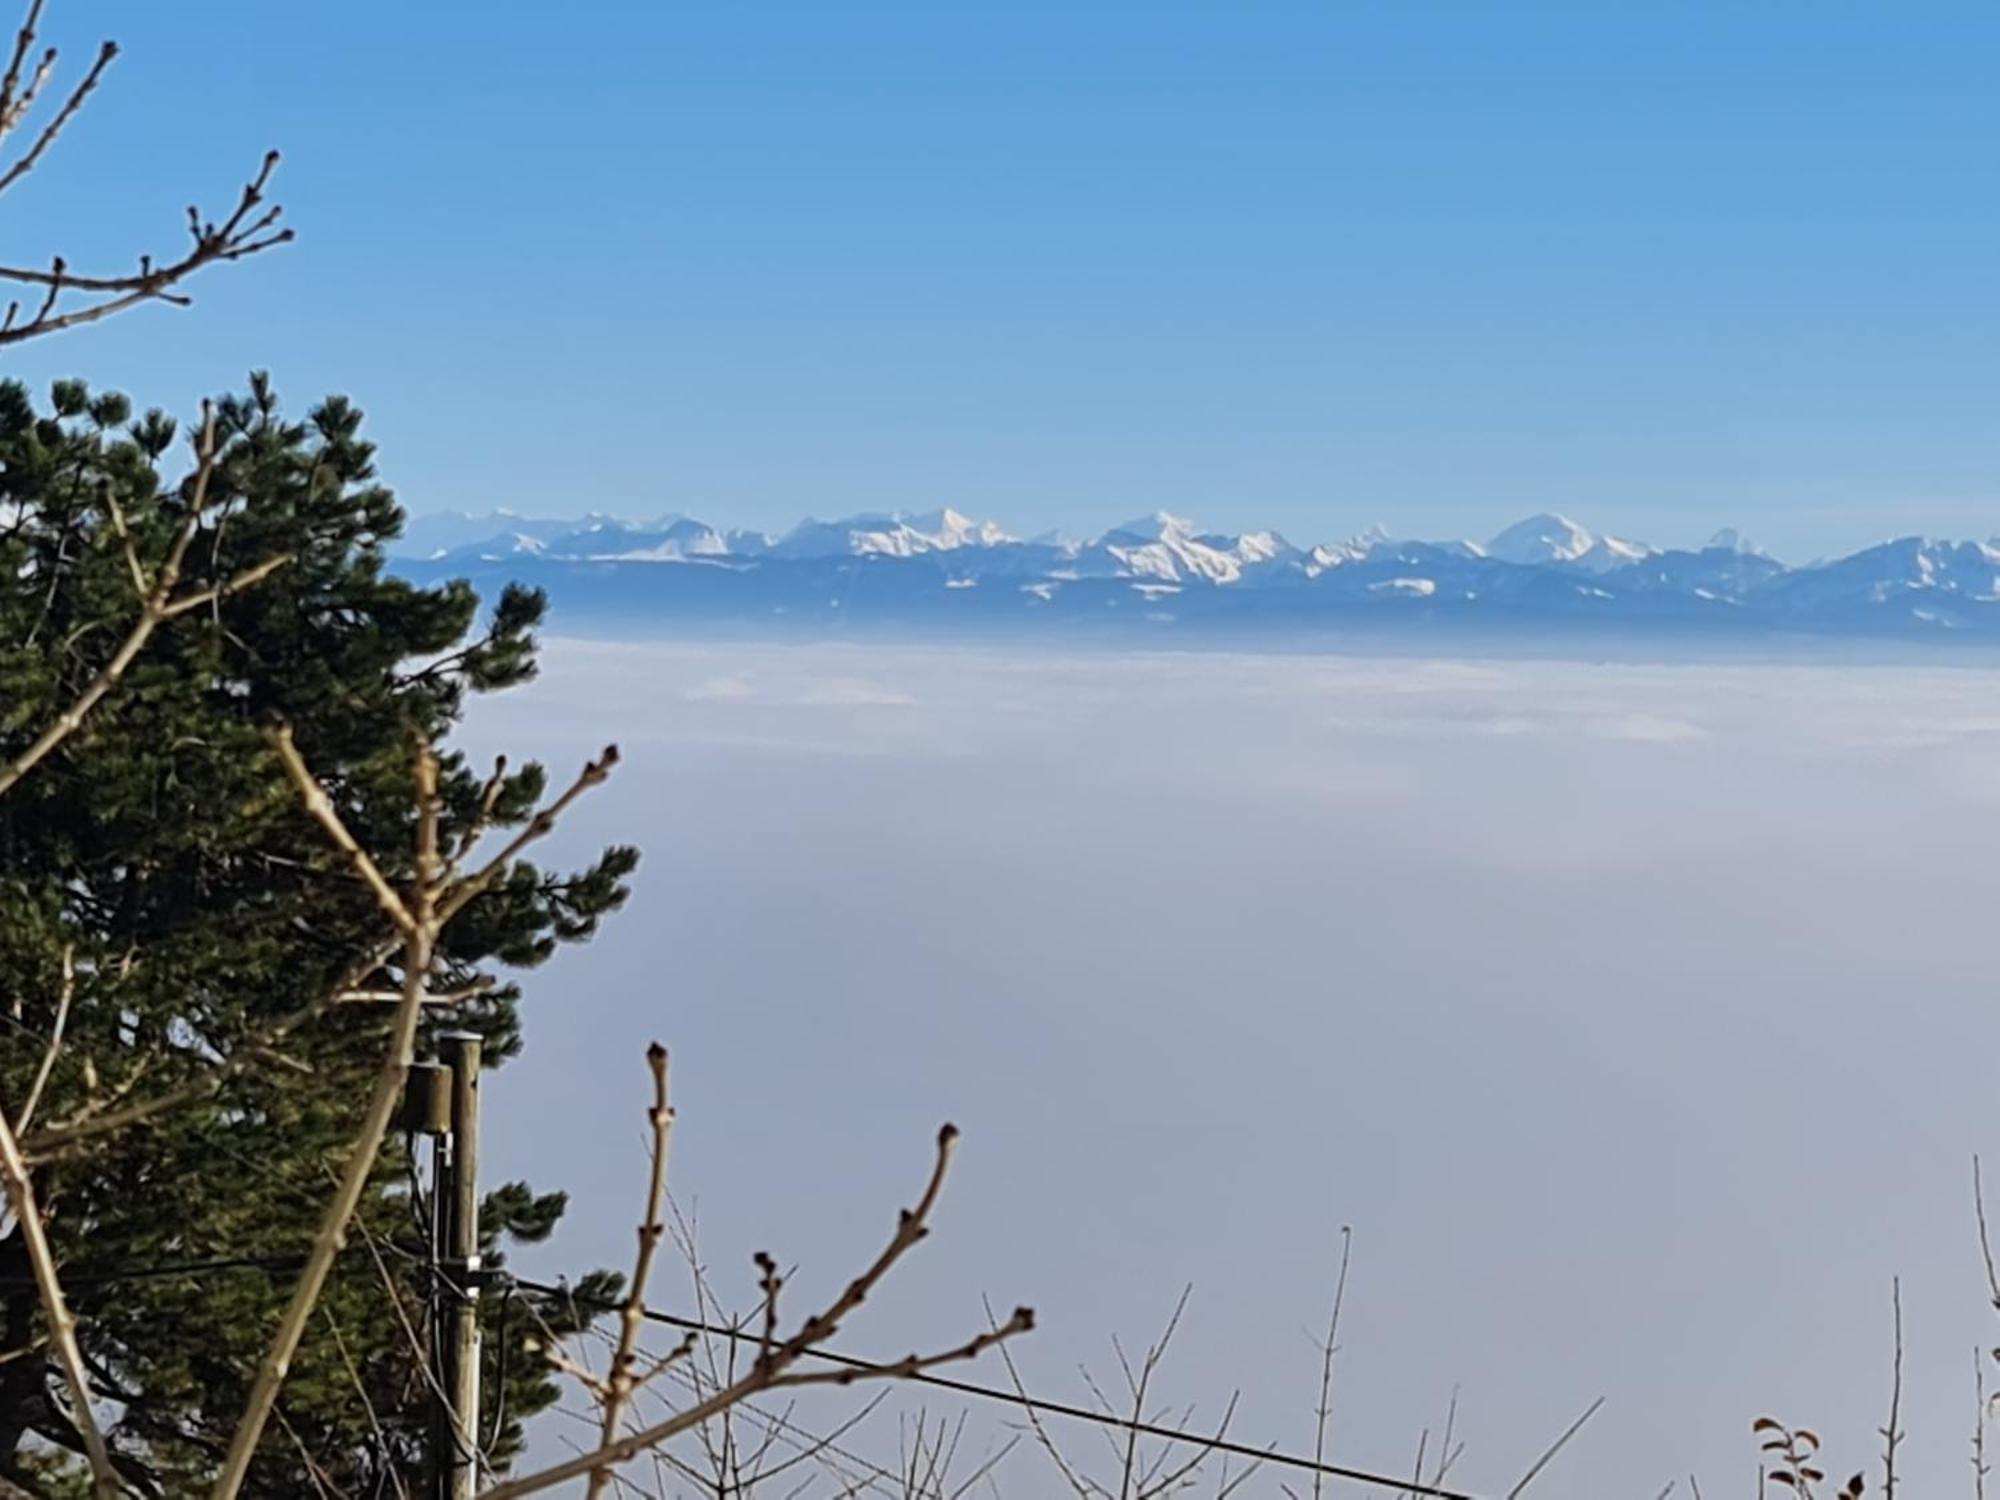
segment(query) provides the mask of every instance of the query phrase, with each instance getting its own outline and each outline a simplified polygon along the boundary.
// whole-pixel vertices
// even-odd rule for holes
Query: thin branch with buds
[[[654,1098],[647,1117],[652,1132],[651,1163],[644,1216],[639,1227],[635,1265],[620,1313],[618,1341],[604,1384],[600,1445],[608,1445],[616,1440],[623,1415],[637,1383],[635,1371],[639,1342],[645,1321],[647,1284],[658,1247],[666,1232],[662,1216],[674,1113],[669,1099],[669,1060],[667,1050],[656,1041],[645,1054],[653,1080]],[[585,1494],[595,1500],[613,1475],[610,1465],[591,1471]]]
[[[1337,1338],[1350,1262],[1352,1234],[1351,1226],[1342,1226],[1342,1252],[1328,1328],[1321,1350],[1322,1360],[1318,1401],[1315,1411],[1315,1438],[1313,1458],[1316,1465],[1324,1462],[1326,1436],[1331,1409],[1331,1387],[1337,1348]],[[1316,1470],[1313,1481],[1312,1500],[1322,1500],[1326,1475]]]
[[[1884,1500],[1894,1500],[1897,1488],[1896,1455],[1904,1435],[1900,1425],[1903,1358],[1903,1328],[1899,1277],[1892,1279],[1892,1297],[1894,1321],[1894,1347],[1892,1371],[1892,1389],[1887,1424],[1879,1431],[1884,1440]]]
[[[1973,1350],[1976,1408],[1975,1427],[1971,1442],[1972,1452],[1971,1462],[1974,1474],[1975,1500],[1985,1500],[1985,1481],[1990,1469],[1985,1450],[1985,1435],[1988,1419],[1987,1400],[1984,1375],[1985,1351],[1976,1345]]]
[[[588,765],[567,793],[536,815],[479,874],[453,884],[439,841],[440,807],[437,758],[427,742],[412,740],[412,764],[416,821],[413,877],[407,892],[399,891],[345,824],[326,789],[313,774],[285,726],[271,732],[271,745],[307,812],[374,895],[401,940],[403,990],[370,1100],[285,1312],[263,1358],[211,1496],[213,1500],[232,1500],[241,1490],[297,1348],[346,1237],[406,1083],[439,935],[452,918],[490,885],[528,843],[551,832],[560,814],[583,792],[605,780],[617,758],[614,746]],[[366,974],[387,959],[395,940],[372,953]],[[335,986],[335,995],[352,989],[362,975]]]
[[[219,223],[204,218],[196,207],[188,208],[189,247],[178,256],[163,259],[142,255],[134,271],[117,275],[74,275],[64,257],[55,255],[46,269],[0,264],[0,279],[37,289],[38,306],[21,322],[22,302],[11,301],[0,316],[0,347],[95,322],[147,301],[185,307],[191,300],[175,288],[205,266],[238,261],[291,241],[294,231],[281,225],[282,207],[265,205],[270,181],[280,161],[272,150],[242,190],[231,213]],[[16,34],[8,68],[0,83],[0,143],[25,123],[55,73],[58,49],[47,47],[31,70],[26,65],[38,36],[45,0],[31,0],[24,22]],[[21,153],[0,169],[0,194],[32,173],[93,95],[119,51],[116,42],[102,42],[90,66]],[[74,301],[66,310],[59,306],[66,295]]]
[[[875,1260],[824,1308],[805,1319],[796,1332],[761,1351],[747,1371],[723,1387],[662,1420],[563,1462],[486,1490],[483,1500],[506,1500],[535,1493],[624,1462],[762,1393],[816,1386],[846,1387],[862,1381],[904,1379],[943,1364],[968,1360],[1033,1327],[1033,1312],[1020,1307],[1005,1324],[994,1326],[955,1347],[928,1354],[914,1354],[877,1366],[801,1370],[795,1366],[819,1345],[835,1336],[846,1318],[861,1305],[903,1257],[929,1234],[929,1222],[947,1174],[959,1132],[948,1124],[939,1133],[933,1169],[917,1204],[901,1212],[894,1234]]]

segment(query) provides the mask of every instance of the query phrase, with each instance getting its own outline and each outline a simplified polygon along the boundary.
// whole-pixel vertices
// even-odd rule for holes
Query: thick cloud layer
[[[1020,1351],[1024,1378],[1058,1398],[1082,1397],[1078,1360],[1115,1379],[1110,1334],[1141,1344],[1194,1283],[1164,1395],[1213,1413],[1240,1386],[1239,1437],[1309,1451],[1318,1362],[1305,1330],[1323,1326],[1344,1224],[1356,1235],[1332,1425],[1341,1461],[1400,1472],[1459,1386],[1460,1483],[1500,1494],[1593,1396],[1609,1403],[1535,1490],[1544,1496],[1648,1495],[1695,1470],[1707,1495],[1742,1493],[1756,1465],[1749,1421],[1768,1412],[1824,1432],[1833,1471],[1873,1465],[1888,1399],[1891,1276],[1904,1278],[1909,1482],[1937,1493],[1967,1482],[1975,1345],[1999,1343],[1971,1224],[1970,1154],[2000,1144],[1992,935],[2000,874],[2000,674],[1951,668],[1566,664],[557,643],[538,685],[481,707],[473,739],[567,765],[615,738],[627,763],[564,832],[566,847],[631,838],[647,850],[633,905],[594,946],[531,978],[527,1053],[491,1085],[488,1171],[572,1188],[572,1220],[536,1268],[626,1263],[641,1185],[645,1040],[671,1045],[681,1115],[673,1182],[700,1225],[717,1287],[747,1304],[755,1248],[798,1262],[799,1306],[862,1263],[920,1179],[939,1120],[967,1132],[936,1235],[843,1342],[882,1355],[976,1326],[980,1295],[1038,1306],[1044,1326]],[[1001,1472],[1008,1495],[1054,1493],[1056,1476],[1024,1449]]]

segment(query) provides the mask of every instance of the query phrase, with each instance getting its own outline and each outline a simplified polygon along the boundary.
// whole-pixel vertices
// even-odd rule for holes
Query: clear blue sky
[[[1346,0],[1117,4],[390,4],[57,4],[49,30],[79,57],[107,33],[127,47],[96,104],[0,221],[0,249],[105,261],[171,242],[189,193],[219,204],[268,143],[288,153],[280,184],[302,241],[253,265],[205,275],[194,312],[149,311],[9,357],[30,378],[74,371],[175,406],[267,365],[296,403],[339,388],[369,409],[388,473],[412,508],[688,510],[725,522],[783,526],[803,514],[951,504],[1025,528],[1087,528],[1163,505],[1223,527],[1270,523],[1307,542],[1381,520],[1397,531],[1479,535],[1540,506],[1669,543],[1731,521],[1794,556],[1915,530],[1987,535],[2000,524],[2000,8],[1864,3],[1465,4]]]

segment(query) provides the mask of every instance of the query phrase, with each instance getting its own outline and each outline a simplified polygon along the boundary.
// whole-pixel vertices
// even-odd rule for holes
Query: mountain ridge
[[[718,527],[679,513],[637,522],[598,512],[579,518],[416,516],[392,553],[395,569],[420,581],[462,574],[537,584],[566,609],[718,620],[999,622],[1019,617],[1129,619],[1154,627],[1205,623],[1293,628],[1416,619],[1477,624],[1500,621],[1828,633],[2000,635],[2000,544],[1907,536],[1797,567],[1780,562],[1727,527],[1698,547],[1670,548],[1596,532],[1554,511],[1527,517],[1485,541],[1397,539],[1378,527],[1347,540],[1300,545],[1272,530],[1220,534],[1165,510],[1118,524],[1092,537],[1022,536],[944,508],[806,520],[780,536]]]

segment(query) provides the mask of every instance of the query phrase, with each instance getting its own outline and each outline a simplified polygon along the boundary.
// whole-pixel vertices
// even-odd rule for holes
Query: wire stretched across
[[[1394,1477],[1219,1438],[1190,1433],[994,1387],[919,1371],[906,1379],[960,1394],[1022,1407],[1163,1440],[1251,1458],[1267,1464],[1321,1474],[1432,1500],[1478,1500],[1469,1494],[1417,1481],[1408,1476]],[[757,1342],[759,1334],[649,1309],[643,1315],[650,1321],[679,1329],[740,1341]],[[569,1296],[580,1305],[610,1312],[622,1303],[579,1299],[566,1287],[513,1276],[517,1287],[546,1295]],[[880,1363],[815,1347],[806,1351],[806,1357],[855,1369],[881,1369]]]

